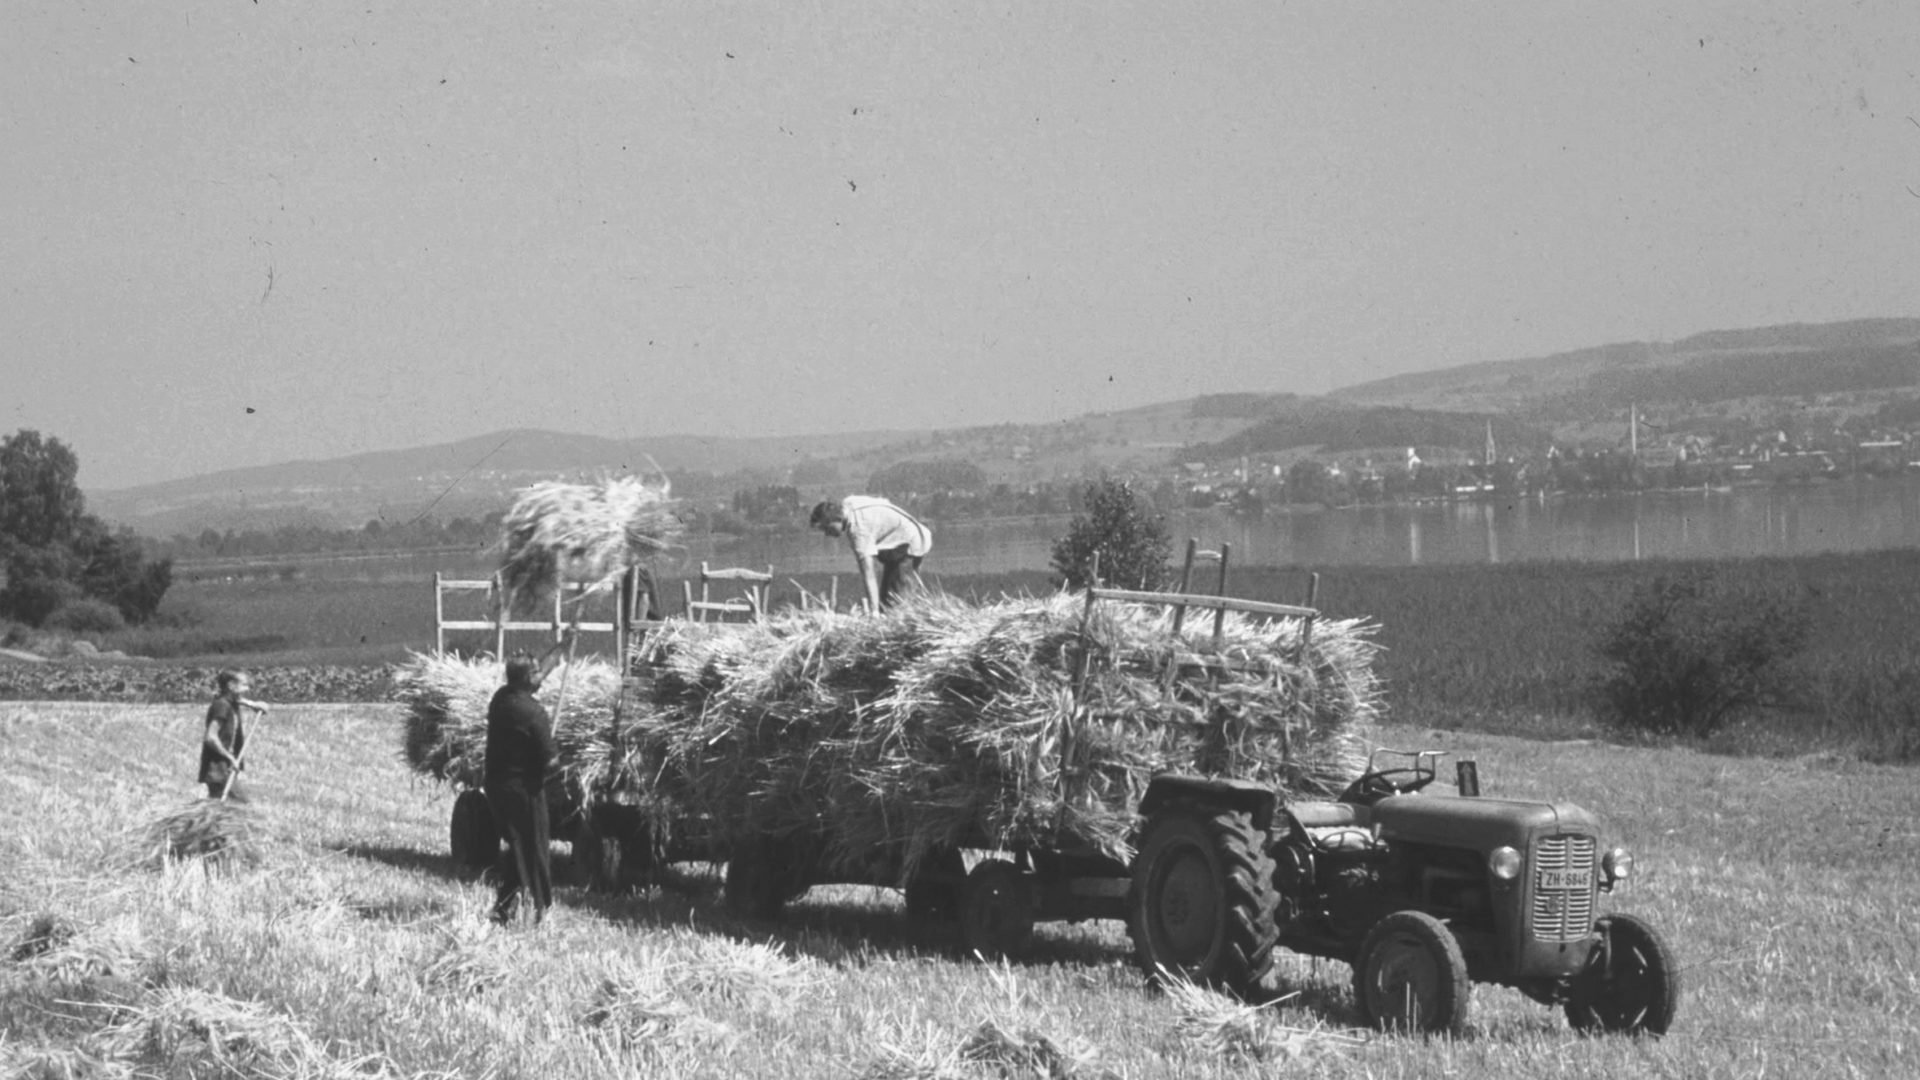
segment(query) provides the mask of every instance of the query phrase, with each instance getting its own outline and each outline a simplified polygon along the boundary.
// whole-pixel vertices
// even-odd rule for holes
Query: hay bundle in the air
[[[673,545],[683,529],[673,510],[669,484],[650,485],[632,476],[607,479],[595,486],[552,481],[535,484],[521,491],[502,522],[500,576],[505,607],[549,598],[563,583],[582,583],[596,587],[610,586],[630,567]]]
[[[492,658],[467,659],[433,654],[413,654],[395,673],[396,698],[405,706],[403,757],[415,772],[465,787],[479,787],[484,779],[487,706],[504,681],[504,664]],[[565,770],[583,757],[600,755],[619,689],[619,676],[612,663],[586,656],[552,670],[536,695],[554,720],[555,746]]]
[[[605,792],[648,809],[658,833],[695,818],[724,844],[806,833],[824,834],[828,858],[848,866],[879,861],[905,870],[937,849],[966,846],[1077,845],[1128,858],[1138,802],[1154,774],[1172,771],[1253,779],[1295,796],[1330,797],[1362,768],[1377,704],[1368,627],[1356,620],[1318,620],[1303,658],[1299,620],[1259,621],[1229,613],[1218,650],[1211,643],[1211,618],[1173,634],[1169,614],[1159,608],[1103,602],[1084,626],[1080,598],[1014,599],[978,607],[946,596],[924,596],[876,616],[793,610],[727,632],[689,623],[655,635],[658,663],[650,688],[617,711],[615,674],[579,680],[559,728],[563,773],[582,790]],[[408,707],[408,760],[417,770],[444,779],[476,779],[486,697],[499,676],[476,676],[468,663],[417,656],[399,678]],[[1085,652],[1087,681],[1074,685]]]

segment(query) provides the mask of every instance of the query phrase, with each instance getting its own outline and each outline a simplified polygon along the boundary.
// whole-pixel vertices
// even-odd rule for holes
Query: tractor
[[[1681,987],[1672,952],[1652,924],[1631,914],[1601,914],[1599,901],[1632,875],[1633,857],[1623,847],[1605,847],[1597,818],[1576,805],[1480,796],[1475,762],[1457,760],[1454,794],[1433,787],[1444,751],[1380,749],[1371,754],[1366,771],[1334,801],[1281,803],[1270,789],[1240,780],[1177,776],[1157,777],[1140,806],[1143,823],[1125,906],[1137,961],[1150,978],[1176,977],[1254,995],[1272,967],[1275,947],[1351,964],[1355,1002],[1364,1019],[1380,1029],[1458,1035],[1466,1025],[1473,982],[1510,986],[1539,1002],[1560,1007],[1575,1030],[1661,1035],[1674,1019]]]

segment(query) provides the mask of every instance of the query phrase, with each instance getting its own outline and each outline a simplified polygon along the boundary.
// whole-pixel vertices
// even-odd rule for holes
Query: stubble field
[[[1044,926],[1035,957],[996,968],[962,957],[950,929],[908,923],[895,893],[853,887],[815,890],[779,922],[740,921],[723,913],[711,871],[686,867],[682,887],[609,900],[566,885],[545,927],[490,930],[487,887],[460,879],[446,855],[450,792],[415,780],[398,761],[398,715],[390,706],[286,706],[259,727],[250,779],[260,862],[213,874],[193,863],[141,867],[141,829],[198,797],[192,782],[197,706],[0,703],[0,819],[0,1074],[36,1076],[410,1076],[1153,1077],[1296,1075],[1327,1077],[1780,1077],[1913,1075],[1920,1034],[1920,941],[1910,903],[1920,864],[1920,792],[1908,771],[1829,756],[1743,761],[1684,750],[1551,742],[1389,727],[1383,743],[1437,745],[1477,758],[1489,793],[1569,799],[1598,812],[1639,857],[1639,877],[1613,904],[1651,918],[1677,949],[1687,986],[1674,1032],[1662,1040],[1576,1036],[1558,1015],[1511,992],[1478,987],[1468,1037],[1449,1043],[1357,1031],[1344,964],[1283,960],[1278,1002],[1252,1015],[1222,1000],[1144,989],[1118,923]]]

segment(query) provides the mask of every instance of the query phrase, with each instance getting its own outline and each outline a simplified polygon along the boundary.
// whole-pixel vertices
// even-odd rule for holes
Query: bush
[[[1597,650],[1610,667],[1599,686],[1603,717],[1620,730],[1705,737],[1746,711],[1782,703],[1789,688],[1784,663],[1804,647],[1809,625],[1809,603],[1805,593],[1760,586],[1734,587],[1703,571],[1659,577],[1635,589],[1619,618],[1603,634]]]
[[[209,619],[206,606],[198,601],[169,596],[159,606],[150,622],[154,627],[172,629],[188,629],[205,624]]]
[[[1053,544],[1051,563],[1068,588],[1084,588],[1090,583],[1094,558],[1097,552],[1101,580],[1115,587],[1150,590],[1161,587],[1169,577],[1169,556],[1171,547],[1163,516],[1151,514],[1128,483],[1106,479],[1087,484],[1084,494],[1085,513],[1071,520],[1067,534]]]
[[[62,576],[37,573],[22,567],[19,559],[9,569],[7,584],[0,592],[0,613],[33,626],[41,625],[53,612],[82,596],[80,586]]]
[[[126,629],[126,620],[115,606],[102,600],[82,597],[67,601],[45,618],[41,626],[46,629],[76,634],[91,633],[111,633]]]

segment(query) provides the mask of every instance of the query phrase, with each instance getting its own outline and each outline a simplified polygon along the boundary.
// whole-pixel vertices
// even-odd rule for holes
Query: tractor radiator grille
[[[1531,906],[1532,933],[1536,940],[1555,942],[1576,941],[1587,936],[1593,924],[1595,889],[1596,842],[1591,836],[1563,835],[1542,839],[1535,847],[1533,860],[1534,888]]]

